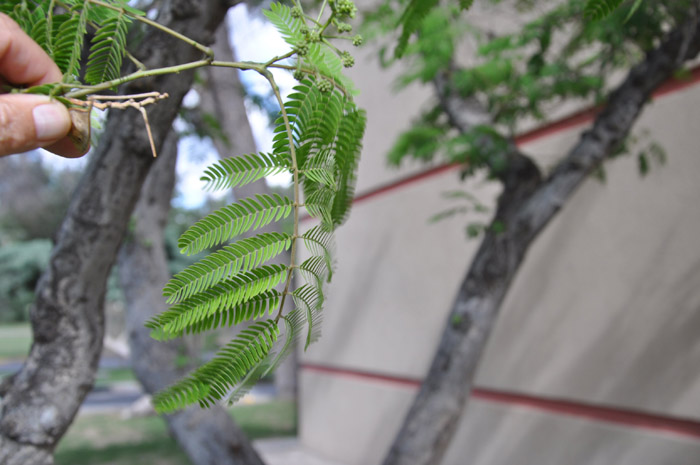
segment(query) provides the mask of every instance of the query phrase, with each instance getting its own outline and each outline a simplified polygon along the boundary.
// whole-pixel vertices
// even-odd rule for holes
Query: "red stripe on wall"
[[[476,387],[472,390],[471,397],[479,400],[513,406],[518,406],[549,413],[608,423],[627,427],[675,434],[700,440],[700,422],[694,419],[648,413],[641,411],[562,399],[484,388]],[[301,364],[301,370],[333,376],[339,376],[371,382],[376,382],[417,389],[421,383],[420,379],[390,375],[367,371],[341,368],[317,364]]]
[[[586,109],[542,127],[522,134],[516,138],[516,145],[523,145],[568,129],[591,123],[601,108],[595,107]],[[360,203],[373,197],[387,193],[405,186],[459,167],[459,164],[446,164],[418,173],[358,194],[355,198],[355,203]],[[656,98],[680,91],[700,83],[700,66],[692,69],[687,77],[682,79],[671,79],[657,89],[653,95]]]

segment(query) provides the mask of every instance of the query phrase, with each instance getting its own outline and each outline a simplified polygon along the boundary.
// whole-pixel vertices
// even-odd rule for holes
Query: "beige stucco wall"
[[[700,130],[700,85],[655,99],[635,128],[651,130],[651,138],[667,149],[668,164],[654,167],[646,177],[640,176],[633,155],[606,164],[606,182],[588,180],[533,245],[504,305],[479,369],[477,386],[700,419],[700,212]],[[457,216],[432,225],[427,219],[452,205],[440,196],[443,191],[465,189],[493,206],[499,186],[477,178],[460,184],[456,169],[422,179],[358,203],[337,236],[337,268],[325,312],[323,337],[302,356],[302,363],[421,379],[427,370],[446,315],[479,240],[467,240],[464,227],[476,217]],[[444,464],[473,465],[700,464],[700,442],[692,439],[476,400],[471,402]],[[366,465],[380,462],[415,393],[414,387],[309,370],[301,370],[300,433],[304,445],[349,465]],[[387,168],[384,155],[399,130],[406,127],[428,93],[415,87],[407,94],[391,95],[390,73],[354,75],[361,89],[360,104],[369,110],[369,126],[360,171],[359,194],[425,169],[416,165],[400,170]],[[575,142],[583,127],[576,127],[523,146],[546,169]]]

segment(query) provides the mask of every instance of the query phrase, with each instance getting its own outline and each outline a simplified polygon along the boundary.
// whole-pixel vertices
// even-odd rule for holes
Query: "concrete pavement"
[[[346,464],[328,459],[318,455],[302,446],[297,438],[280,438],[276,439],[267,439],[255,441],[255,447],[266,463],[268,465],[346,465]]]

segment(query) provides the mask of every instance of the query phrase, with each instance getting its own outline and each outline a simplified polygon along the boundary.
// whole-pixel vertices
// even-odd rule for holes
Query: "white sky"
[[[236,59],[251,61],[266,61],[289,50],[289,45],[285,43],[271,24],[260,14],[251,16],[245,4],[240,4],[230,10],[227,19],[231,32],[230,39],[236,52]],[[178,176],[177,195],[174,201],[176,205],[187,208],[199,207],[210,194],[203,191],[203,185],[199,178],[207,165],[218,160],[211,141],[201,141],[195,137],[187,137],[180,141],[180,153],[188,156],[179,156],[177,170]],[[247,106],[248,113],[255,140],[259,151],[266,152],[271,150],[272,133],[268,125],[268,118],[260,110],[252,106]],[[43,162],[55,169],[84,169],[86,159],[69,160],[41,151]],[[253,72],[240,72],[240,79],[250,92],[266,95],[269,90],[267,82],[263,77]],[[296,83],[290,73],[275,69],[274,74],[284,97]],[[288,175],[280,175],[267,179],[270,184],[288,185],[290,180]],[[194,92],[185,98],[185,104],[196,105],[198,97]]]

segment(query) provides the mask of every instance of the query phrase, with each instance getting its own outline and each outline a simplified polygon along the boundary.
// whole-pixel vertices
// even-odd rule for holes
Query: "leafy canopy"
[[[688,0],[669,2],[661,0],[630,1],[612,0],[543,0],[535,3],[545,11],[532,20],[524,20],[514,32],[504,33],[483,22],[473,19],[472,11],[464,12],[461,2],[437,2],[428,8],[428,3],[400,0],[386,0],[367,16],[368,32],[374,35],[388,34],[397,24],[403,24],[407,13],[396,13],[420,3],[421,20],[416,23],[414,38],[398,40],[406,70],[397,81],[400,87],[416,82],[440,86],[435,101],[395,143],[389,155],[390,163],[399,164],[406,156],[426,161],[436,158],[464,165],[464,176],[483,169],[495,178],[507,167],[508,159],[504,155],[514,136],[533,124],[555,116],[564,102],[601,103],[616,71],[625,70],[655,44],[669,28],[681,21],[688,10]],[[473,113],[479,117],[467,128],[458,128],[445,109],[445,99],[459,100],[461,114]],[[532,0],[510,0],[509,7],[526,11],[535,5]],[[482,0],[475,3],[486,10],[507,0]],[[385,51],[395,46],[392,39],[384,46],[383,61],[387,66],[394,62]],[[470,54],[464,54],[464,43],[471,44]],[[640,166],[648,166],[647,159],[640,161]]]

